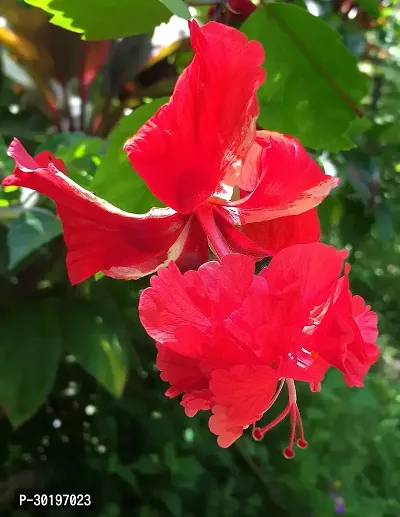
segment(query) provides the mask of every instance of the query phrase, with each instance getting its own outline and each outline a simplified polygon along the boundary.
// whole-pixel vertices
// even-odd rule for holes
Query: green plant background
[[[288,461],[280,454],[288,433],[287,422],[277,427],[259,444],[246,435],[227,450],[219,449],[203,415],[188,419],[176,400],[167,399],[155,366],[155,348],[140,326],[137,311],[138,296],[149,281],[121,282],[99,275],[72,289],[66,275],[61,227],[50,201],[44,198],[21,202],[19,189],[10,188],[0,193],[0,516],[21,517],[33,514],[33,508],[17,508],[13,502],[17,490],[43,489],[56,493],[92,493],[93,505],[88,509],[40,509],[40,515],[115,517],[331,517],[338,511],[338,496],[343,498],[348,517],[397,517],[400,513],[400,361],[399,354],[400,240],[400,18],[395,3],[364,0],[343,8],[345,2],[323,0],[306,4],[299,2],[275,2],[260,6],[240,28],[251,38],[260,39],[265,48],[268,79],[260,91],[260,126],[296,135],[327,171],[341,176],[341,184],[319,208],[324,241],[350,250],[352,291],[362,295],[379,315],[381,359],[367,377],[364,389],[348,389],[336,373],[329,374],[319,395],[300,388],[299,400],[309,447]],[[105,0],[103,4],[112,11],[93,11],[92,3],[73,0],[26,0],[36,8],[16,0],[4,0],[0,10],[10,29],[22,38],[13,50],[0,30],[2,69],[0,77],[0,176],[11,173],[13,165],[5,151],[13,135],[21,139],[32,154],[46,148],[65,160],[70,177],[123,209],[143,213],[157,202],[127,162],[121,146],[170,94],[176,78],[192,56],[187,40],[169,48],[157,62],[148,64],[149,36],[137,35],[168,19],[173,12],[185,18],[187,10],[182,0],[135,2]],[[43,105],[43,83],[58,75],[40,67],[53,49],[45,37],[47,29],[65,34],[58,48],[61,68],[72,65],[72,49],[86,44],[78,36],[48,24],[39,31],[27,28],[41,7],[51,14],[54,24],[73,29],[88,39],[127,38],[94,79],[88,103],[104,115],[98,131],[73,123],[54,134],[54,122]],[[20,67],[37,79],[33,86],[20,88],[21,78],[10,73],[6,63],[16,59]],[[22,58],[26,41],[38,49],[40,60]],[[76,92],[80,74],[72,71],[68,77],[68,93]],[[207,8],[199,7],[196,15],[205,22]],[[135,91],[127,95],[126,84],[134,79]],[[73,116],[64,108],[60,116],[67,121]],[[307,11],[318,8],[318,18]]]

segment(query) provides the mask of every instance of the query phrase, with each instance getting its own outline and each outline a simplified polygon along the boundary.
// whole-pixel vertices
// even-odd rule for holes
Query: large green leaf
[[[124,117],[110,135],[109,140],[109,147],[98,168],[90,188],[97,195],[124,210],[137,213],[145,213],[153,206],[163,206],[161,202],[151,193],[144,182],[135,172],[129,162],[126,153],[123,149],[126,140],[130,137],[154,114],[156,110],[169,99],[163,98],[142,106],[129,115]]]
[[[60,220],[55,217],[50,211],[34,208],[25,211],[16,219],[10,223],[8,235],[9,259],[9,269],[12,269],[33,252],[62,233],[62,226]]]
[[[2,313],[0,349],[0,404],[5,410],[12,424],[19,425],[31,417],[40,406],[52,389],[61,355],[61,343],[59,329],[56,323],[54,307],[49,304],[41,304],[37,301],[28,307],[21,306],[21,304],[10,309],[8,313]]]
[[[148,0],[142,1],[124,0],[72,0],[26,0],[26,3],[40,8],[52,15],[51,22],[66,29],[83,34],[84,38],[88,40],[97,40],[119,38],[152,31],[157,24],[167,21],[171,14],[170,10],[160,0]]]
[[[79,303],[75,301],[72,305],[65,307],[61,316],[63,329],[63,339],[65,350],[74,356],[79,364],[110,392],[117,397],[121,396],[127,379],[129,361],[127,351],[125,346],[120,338],[116,325],[106,318],[90,305],[85,303]]]
[[[316,149],[323,149],[335,152],[341,149],[350,149],[353,145],[346,133],[352,121],[360,114],[358,104],[367,91],[366,79],[358,70],[356,61],[339,39],[339,35],[322,20],[295,6],[281,3],[272,3],[256,10],[245,23],[242,29],[250,39],[257,39],[263,44],[266,56],[265,63],[268,78],[259,91],[260,111],[259,123],[265,128],[291,134],[300,139],[303,145]]]

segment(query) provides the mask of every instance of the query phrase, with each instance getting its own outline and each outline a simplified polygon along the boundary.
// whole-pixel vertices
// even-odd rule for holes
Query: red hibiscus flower
[[[100,271],[113,278],[136,279],[155,271],[173,259],[182,270],[196,268],[207,260],[209,245],[218,258],[230,253],[244,253],[258,260],[274,254],[282,248],[291,244],[313,242],[319,239],[319,223],[315,208],[340,180],[325,175],[295,138],[271,132],[255,132],[258,109],[256,92],[266,76],[261,66],[265,55],[259,42],[247,40],[245,36],[235,29],[212,22],[200,28],[196,22],[190,22],[190,28],[195,57],[181,75],[170,100],[124,145],[131,163],[155,195],[171,208],[153,209],[145,215],[136,215],[122,211],[77,185],[66,176],[62,162],[49,153],[31,158],[17,139],[10,145],[8,153],[16,162],[14,173],[3,180],[3,186],[15,185],[31,188],[53,199],[62,222],[68,251],[67,265],[71,282],[75,284]]]
[[[288,403],[282,413],[265,426],[253,428],[253,438],[258,439],[289,415],[291,426],[290,440],[283,453],[288,458],[293,456],[294,443],[301,447],[306,446],[296,395],[295,381],[308,382],[313,391],[318,391],[327,369],[332,365],[343,372],[345,381],[351,386],[361,386],[365,374],[378,357],[376,316],[359,296],[352,296],[348,288],[346,267],[344,277],[340,275],[347,253],[321,243],[293,245],[277,253],[259,275],[254,275],[254,260],[243,255],[233,254],[223,257],[221,263],[208,262],[196,270],[182,274],[173,263],[151,278],[151,287],[143,291],[139,305],[140,319],[147,332],[158,344],[157,364],[163,380],[171,384],[166,396],[173,397],[183,394],[182,403],[188,416],[194,416],[199,409],[212,411],[209,422],[210,431],[217,435],[220,447],[227,447],[238,438],[249,425],[255,425],[275,402],[285,384],[288,391]]]

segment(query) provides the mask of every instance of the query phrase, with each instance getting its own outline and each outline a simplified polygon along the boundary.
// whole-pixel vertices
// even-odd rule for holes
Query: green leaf
[[[61,354],[61,342],[59,329],[55,322],[54,306],[47,304],[38,304],[37,300],[29,308],[19,305],[10,310],[8,314],[2,314],[2,333],[0,345],[0,405],[3,406],[12,424],[18,426],[30,418],[37,410],[51,391],[54,383]]]
[[[339,40],[339,35],[322,20],[295,6],[281,3],[272,3],[256,10],[243,25],[242,29],[250,39],[258,39],[264,46],[266,55],[265,64],[267,79],[259,91],[260,111],[259,123],[265,128],[291,134],[300,139],[303,145],[316,149],[323,149],[335,152],[341,149],[348,149],[354,146],[346,133],[351,123],[359,114],[358,104],[367,92],[366,78],[358,71],[356,60]]]
[[[123,148],[125,143],[156,111],[162,105],[168,101],[165,97],[142,106],[129,115],[124,117],[110,135],[108,149],[96,171],[95,176],[90,188],[97,195],[122,209],[130,212],[141,213],[147,212],[150,208],[163,205],[149,190],[144,182],[134,171]]]
[[[100,2],[96,0],[25,0],[29,4],[41,8],[52,16],[50,21],[54,24],[74,32],[83,34],[84,39],[93,40],[120,38],[153,31],[155,26],[168,20],[171,14],[168,8],[158,0],[135,1],[131,0],[104,0]]]
[[[12,269],[33,252],[49,242],[62,233],[62,226],[60,221],[49,211],[37,208],[33,208],[25,211],[16,219],[10,223],[8,236],[9,258],[9,269]]]
[[[112,394],[118,397],[122,395],[127,377],[129,360],[126,349],[113,323],[105,319],[92,305],[76,302],[72,305],[65,307],[62,314],[63,338],[65,350],[74,356],[79,364]]]
[[[188,20],[191,18],[191,15],[188,8],[185,3],[181,0],[160,0],[173,14],[177,16],[185,19]]]

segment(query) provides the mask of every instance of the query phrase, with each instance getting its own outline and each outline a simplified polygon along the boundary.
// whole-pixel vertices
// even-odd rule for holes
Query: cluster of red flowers
[[[2,184],[29,187],[53,199],[63,225],[70,282],[79,283],[99,271],[114,278],[135,279],[158,271],[150,280],[151,286],[142,293],[139,306],[140,319],[149,335],[157,342],[157,364],[163,380],[169,382],[168,397],[183,395],[181,403],[190,418],[200,410],[211,411],[209,426],[221,447],[228,447],[252,424],[254,439],[259,439],[288,415],[291,423],[290,441],[283,454],[293,457],[293,445],[306,446],[296,395],[295,381],[308,382],[312,391],[319,391],[325,373],[330,366],[340,369],[348,386],[362,386],[365,374],[378,357],[376,316],[359,296],[351,296],[348,279],[349,265],[343,265],[348,253],[318,242],[320,233],[316,207],[340,181],[325,174],[294,137],[256,129],[258,106],[256,93],[265,78],[262,47],[235,29],[211,21],[202,27],[190,22],[191,40],[196,56],[180,77],[169,101],[124,145],[132,165],[154,194],[170,208],[154,208],[145,215],[127,214],[69,180],[62,162],[46,152],[32,158],[16,139],[8,149],[17,164],[13,173]],[[289,401],[282,414],[263,427],[255,426],[277,398],[286,383]],[[269,266],[255,276],[255,261],[273,256]],[[217,261],[208,261],[210,247]]]

